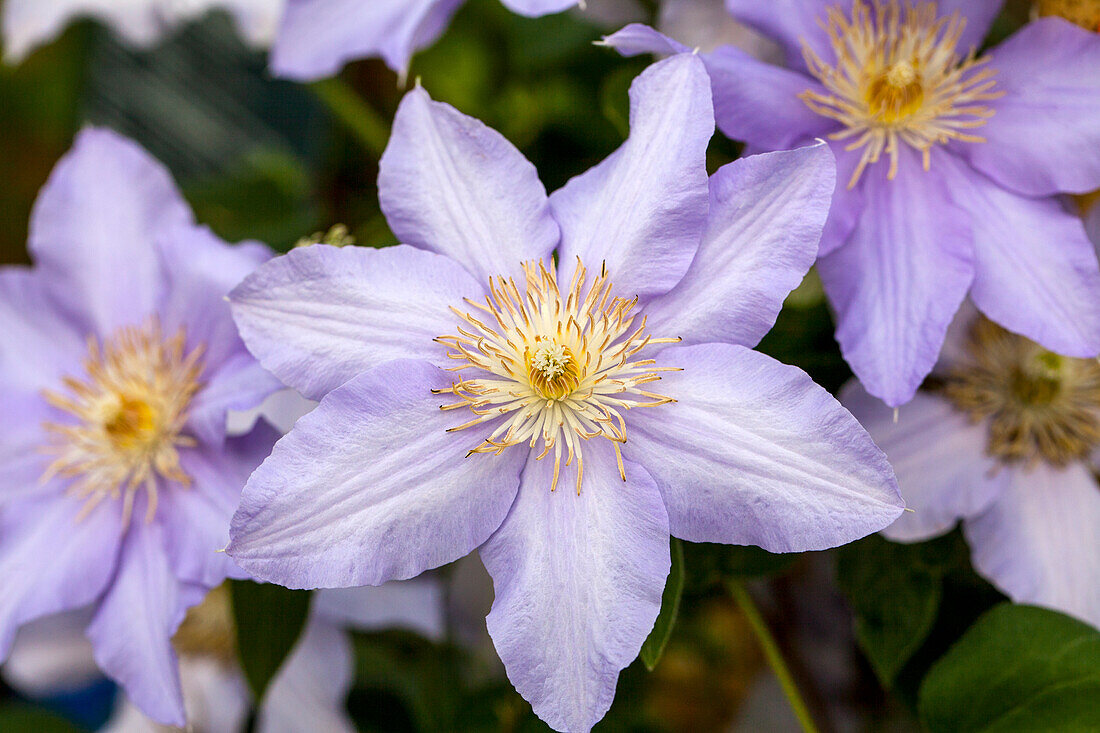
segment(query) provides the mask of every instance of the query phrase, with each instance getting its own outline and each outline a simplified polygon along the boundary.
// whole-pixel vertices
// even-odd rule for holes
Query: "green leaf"
[[[890,688],[899,672],[920,647],[934,626],[942,597],[942,580],[945,567],[939,562],[943,552],[939,542],[926,545],[906,545],[889,542],[876,535],[840,549],[838,553],[838,584],[849,600],[855,613],[855,629],[858,641],[883,685]]]
[[[662,597],[661,609],[653,629],[641,648],[640,657],[649,672],[654,670],[664,651],[676,622],[684,587],[684,556],[682,542],[675,538],[671,538],[670,550],[671,554],[671,568]]]
[[[708,543],[698,543],[684,542],[687,585],[691,592],[704,591],[731,578],[753,578],[780,574],[789,568],[799,556],[797,553],[775,554],[754,546],[739,546]]]
[[[932,669],[921,686],[919,711],[923,720],[933,733],[941,731],[955,733],[1006,733],[1012,731],[1041,731],[1048,733],[1095,730],[1100,722],[1100,630],[1054,611],[1034,607],[1003,604],[986,613]]]
[[[79,729],[61,717],[43,710],[21,703],[16,703],[0,707],[0,731],[7,733],[76,733]]]
[[[237,645],[239,660],[255,699],[261,700],[265,690],[300,636],[308,614],[311,596],[308,591],[293,591],[274,584],[263,584],[250,581],[233,581],[231,585],[234,618],[237,632]]]

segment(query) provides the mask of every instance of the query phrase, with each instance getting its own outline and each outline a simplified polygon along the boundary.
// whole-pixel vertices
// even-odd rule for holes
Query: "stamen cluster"
[[[459,362],[451,371],[471,370],[470,374],[450,387],[435,392],[454,395],[459,401],[441,406],[445,410],[468,408],[476,417],[451,431],[458,431],[498,420],[490,435],[470,452],[499,454],[509,447],[527,443],[532,450],[541,442],[539,461],[553,452],[554,470],[551,490],[556,489],[564,450],[566,467],[577,461],[576,489],[579,494],[583,473],[582,446],[586,440],[602,437],[614,442],[621,477],[626,480],[619,446],[626,441],[626,424],[621,412],[636,407],[650,407],[673,402],[672,398],[644,390],[643,385],[660,380],[659,372],[673,370],[656,366],[655,360],[634,358],[648,346],[678,342],[679,338],[654,338],[646,334],[644,315],[639,322],[634,311],[638,300],[612,296],[612,285],[605,267],[586,289],[587,272],[580,260],[566,293],[560,292],[554,270],[539,262],[524,263],[525,287],[522,292],[512,278],[494,277],[484,303],[466,299],[477,313],[451,309],[462,321],[457,334],[436,339],[450,348],[449,357]]]
[[[1085,458],[1100,444],[1100,365],[1095,360],[1071,358],[1056,354],[983,318],[976,322],[968,335],[966,363],[958,366],[949,374],[943,387],[944,394],[959,408],[969,414],[974,422],[989,420],[988,453],[1008,463],[1021,462],[1033,465],[1041,460],[1060,467]]]
[[[902,7],[898,0],[875,0],[873,6],[862,0],[855,0],[850,19],[838,5],[826,10],[826,29],[837,61],[831,66],[804,42],[803,53],[809,71],[823,83],[825,93],[808,89],[799,96],[814,112],[841,122],[846,128],[829,136],[836,140],[851,140],[846,150],[863,152],[848,185],[853,188],[868,165],[878,162],[884,152],[890,159],[889,180],[897,175],[900,144],[906,144],[922,153],[924,170],[929,170],[931,147],[951,141],[980,143],[986,140],[967,131],[983,126],[995,112],[981,103],[998,98],[1002,94],[994,91],[994,71],[984,67],[991,57],[976,58],[976,49],[961,59],[956,49],[966,22],[957,12],[948,17],[939,17],[934,1]]]
[[[43,475],[43,482],[56,475],[74,479],[68,492],[87,501],[79,516],[83,517],[107,497],[123,500],[123,526],[128,526],[137,492],[144,486],[147,493],[146,521],[151,521],[156,512],[158,477],[187,486],[191,481],[179,464],[178,448],[195,446],[194,438],[182,434],[191,400],[202,384],[198,381],[203,370],[201,346],[185,354],[185,332],[181,330],[166,340],[156,320],[142,327],[125,327],[101,346],[95,337],[89,338],[84,381],[70,376],[62,380],[69,393],[44,391],[46,402],[76,418],[76,423],[47,423],[45,427],[55,440],[44,448],[57,456]]]

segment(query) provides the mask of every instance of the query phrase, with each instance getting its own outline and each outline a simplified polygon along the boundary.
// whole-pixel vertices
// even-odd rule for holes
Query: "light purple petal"
[[[569,283],[578,256],[592,272],[605,262],[618,295],[648,297],[669,291],[686,272],[704,230],[708,205],[705,155],[714,127],[709,81],[701,61],[693,55],[681,54],[649,66],[631,85],[630,139],[604,161],[571,181],[551,196],[551,206],[563,232],[560,259],[564,282]]]
[[[379,56],[395,71],[403,75],[414,52],[431,44],[442,32],[464,0],[289,0],[272,51],[271,66],[275,75],[301,81],[309,81],[335,75],[345,63],[359,58]]]
[[[775,553],[826,549],[846,543],[887,527],[901,513],[903,504],[886,458],[855,419],[802,371],[745,348],[724,343],[667,348],[660,356],[661,366],[681,367],[684,371],[667,373],[653,390],[678,400],[673,404],[630,412],[624,456],[643,465],[660,487],[668,511],[672,534],[688,541],[756,545]]]
[[[402,246],[379,249],[313,245],[299,248],[260,267],[230,294],[233,313],[245,343],[269,371],[308,397],[318,399],[356,375],[376,365],[398,358],[414,358],[446,363],[446,350],[433,340],[453,331],[458,322],[448,307],[463,306],[463,297],[479,299],[485,290],[456,263],[445,257]]]
[[[1100,627],[1100,490],[1094,477],[1084,465],[1073,464],[1062,471],[1040,463],[1033,470],[1013,469],[1003,496],[980,516],[967,522],[964,529],[971,548],[975,569],[1016,602],[1046,606],[1078,617]]]
[[[551,216],[545,190],[533,165],[501,134],[444,103],[434,102],[420,86],[405,95],[395,118],[391,139],[381,160],[378,185],[381,205],[393,233],[404,243],[449,256],[461,264],[483,284],[492,276],[519,274],[521,261],[545,258],[558,243],[560,231]]]
[[[814,262],[836,181],[835,161],[826,143],[796,150],[770,153],[743,158],[721,168],[710,180],[710,214],[702,243],[686,275],[674,289],[646,306],[649,333],[682,337],[686,343],[727,342],[753,347],[772,327],[787,295],[799,284]]]
[[[304,731],[323,731],[327,733],[354,733],[356,728],[346,712],[345,701],[352,684],[354,668],[354,656],[351,640],[345,632],[314,614],[282,667],[274,678],[258,710],[256,727],[257,733],[300,733]]]
[[[860,422],[887,456],[896,473],[900,490],[909,510],[882,533],[893,540],[905,542],[920,541],[949,532],[959,520],[975,516],[986,509],[1004,490],[1007,472],[998,470],[997,462],[986,455],[988,428],[986,423],[972,424],[966,415],[941,398],[920,392],[908,403],[898,409],[896,423],[893,410],[866,392],[858,383],[853,381],[847,385],[841,396],[842,402]]]
[[[727,46],[719,48],[703,57],[711,78],[717,127],[728,137],[770,150],[785,149],[805,144],[814,138],[823,137],[838,127],[837,123],[812,111],[798,96],[807,90],[825,92],[818,82],[805,74],[761,61],[739,49]]]
[[[638,23],[632,23],[614,33],[603,38],[597,45],[605,45],[616,50],[623,56],[630,57],[648,53],[662,55],[671,55],[690,52],[690,48],[644,24]]]
[[[244,435],[250,432],[261,417],[281,434],[289,432],[299,418],[311,411],[318,403],[303,397],[293,389],[283,389],[271,395],[259,406],[250,410],[230,413],[227,426],[227,435]]]
[[[996,112],[987,124],[974,131],[989,142],[961,145],[957,148],[972,164],[1006,187],[1026,195],[1038,196],[1064,192],[1084,193],[1100,186],[1100,67],[1100,35],[1081,29],[1060,18],[1044,18],[1031,23],[991,51],[991,68],[996,70],[997,91],[1003,91],[1005,96],[991,103]]]
[[[924,172],[915,153],[903,149],[897,179],[887,181],[885,162],[868,168],[861,182],[866,203],[861,219],[848,242],[817,263],[826,292],[837,312],[837,336],[843,355],[870,393],[895,407],[908,401],[935,363],[947,328],[974,279],[974,255],[969,216],[946,195],[949,189],[942,159],[948,154],[933,152],[931,170]]]
[[[0,380],[6,390],[37,394],[44,388],[59,389],[62,377],[76,374],[87,351],[86,336],[61,309],[51,294],[51,283],[43,273],[19,266],[0,267],[0,320],[3,324],[0,334]]]
[[[1021,334],[1058,353],[1076,357],[1092,357],[1100,353],[1100,263],[1078,217],[1068,213],[1056,198],[1027,198],[1005,190],[965,164],[945,157],[944,166],[955,201],[964,201],[971,218],[976,259],[971,298],[982,312],[1008,329]]]
[[[779,41],[786,51],[788,66],[799,70],[805,67],[802,55],[803,40],[808,42],[819,54],[830,48],[826,34],[819,22],[824,21],[825,10],[831,5],[841,5],[846,13],[850,13],[851,0],[842,0],[836,3],[818,0],[725,0],[726,9],[738,20]]]
[[[154,241],[166,230],[191,223],[192,214],[176,188],[167,170],[135,143],[107,129],[88,128],[79,134],[71,151],[54,168],[35,205],[30,226],[29,248],[41,271],[54,285],[53,292],[90,331],[105,337],[121,326],[141,322],[153,313],[165,286]]]
[[[583,0],[501,0],[503,5],[518,14],[533,17],[560,12],[579,5]]]
[[[269,454],[280,434],[263,422],[247,435],[229,439],[216,450],[186,450],[181,453],[181,466],[193,482],[188,488],[174,485],[161,492],[158,520],[163,527],[166,543],[165,547],[173,573],[181,580],[208,587],[219,585],[227,576],[241,577],[241,571],[222,550],[228,545],[230,520],[239,504],[241,493],[250,475]]]
[[[830,146],[836,158],[837,170],[837,184],[834,191],[830,213],[823,232],[818,254],[819,258],[826,256],[847,242],[862,216],[864,208],[863,186],[859,185],[848,187],[860,159],[860,153],[845,150],[843,143],[829,142]]]
[[[46,615],[77,609],[93,603],[113,576],[121,534],[118,504],[106,502],[80,521],[76,519],[83,506],[83,501],[58,493],[55,483],[39,488],[45,496],[11,503],[0,508],[0,610],[0,661],[6,657],[16,631],[21,624]]]
[[[249,480],[232,523],[229,554],[258,578],[296,588],[371,586],[393,579],[404,579],[462,557],[480,545],[502,522],[515,496],[525,450],[517,448],[496,456],[466,454],[485,437],[482,431],[445,432],[469,419],[469,412],[441,411],[446,396],[433,395],[430,389],[450,386],[455,376],[424,362],[393,361],[371,370],[330,393],[314,411],[302,418]]]
[[[402,628],[412,630],[434,640],[442,640],[445,634],[444,603],[444,589],[440,579],[430,573],[405,581],[392,581],[379,586],[368,586],[353,588],[327,589],[315,593],[311,611],[329,622],[363,631],[390,628]]]
[[[957,46],[957,51],[964,56],[973,48],[980,48],[994,21],[1000,13],[1005,0],[938,0],[936,7],[940,16],[949,16],[957,11],[965,19],[966,23]]]
[[[585,468],[580,496],[574,491],[575,469],[565,469],[557,491],[551,492],[553,460],[534,461],[534,453],[524,471],[519,497],[504,523],[479,553],[493,579],[496,597],[486,624],[512,684],[547,724],[559,731],[588,731],[610,708],[619,672],[636,658],[660,610],[662,593],[670,566],[668,520],[657,486],[640,466],[626,463],[627,482],[622,482],[610,444],[597,438],[584,444]]]
[[[238,334],[226,297],[237,284],[272,256],[272,251],[260,243],[249,243],[233,246],[227,245],[204,227],[187,226],[173,228],[157,239],[166,281],[166,291],[159,315],[166,335],[183,328],[187,333],[187,349],[201,348],[206,369],[203,374],[204,387],[196,396],[190,407],[188,428],[203,442],[217,444],[224,440],[227,413],[230,409],[241,410],[257,406],[270,394],[281,387],[280,381],[265,372],[248,352]]]
[[[777,43],[734,19],[726,9],[723,0],[662,0],[659,6],[657,28],[688,46],[708,53],[723,45],[735,46],[763,60],[781,63],[784,55],[783,49]]]
[[[87,630],[100,668],[122,686],[130,700],[149,717],[164,725],[183,727],[186,722],[177,658],[171,640],[185,613],[178,581],[173,575],[165,551],[165,538],[158,523],[146,524],[141,520],[143,511],[135,511],[135,519],[124,540],[117,573]]]

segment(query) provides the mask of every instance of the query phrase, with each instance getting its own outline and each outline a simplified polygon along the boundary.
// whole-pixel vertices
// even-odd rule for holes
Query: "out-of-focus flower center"
[[[147,493],[146,521],[151,521],[156,512],[158,479],[164,479],[188,486],[190,480],[180,467],[178,449],[195,445],[193,438],[181,434],[191,400],[201,386],[199,379],[203,369],[200,347],[185,354],[185,335],[182,330],[166,339],[155,320],[142,327],[125,327],[102,345],[94,338],[89,339],[88,355],[84,361],[85,379],[64,378],[65,392],[47,390],[43,396],[53,406],[76,418],[73,422],[49,423],[45,426],[53,439],[44,449],[57,456],[44,473],[43,481],[57,475],[73,480],[69,493],[86,501],[81,518],[106,498],[123,500],[123,526],[128,524],[137,492],[144,488]]]
[[[492,432],[471,453],[500,453],[511,446],[526,444],[533,450],[541,443],[540,460],[553,453],[554,469],[551,491],[556,489],[563,455],[566,467],[577,461],[576,489],[579,494],[583,473],[582,447],[586,440],[603,437],[614,443],[622,479],[626,480],[619,447],[626,441],[626,426],[622,410],[666,404],[675,400],[646,390],[642,386],[660,380],[659,373],[673,369],[658,367],[653,359],[635,358],[650,345],[679,342],[679,338],[654,338],[646,333],[645,320],[633,313],[638,300],[612,296],[612,285],[604,268],[588,287],[586,270],[580,260],[568,290],[561,293],[554,270],[539,262],[524,263],[525,287],[522,292],[512,278],[498,277],[490,281],[490,295],[482,302],[466,300],[476,311],[451,310],[462,320],[455,335],[436,339],[450,348],[449,357],[459,362],[451,371],[467,372],[460,381],[435,393],[455,395],[458,401],[441,406],[445,410],[468,408],[475,418],[450,430],[458,431],[493,422]]]
[[[1038,0],[1037,5],[1039,16],[1059,16],[1089,30],[1100,32],[1100,0]]]
[[[903,7],[898,0],[870,3],[855,0],[850,17],[838,6],[826,10],[827,31],[836,60],[831,66],[804,42],[803,52],[809,71],[823,83],[824,91],[807,90],[799,96],[814,112],[842,123],[845,128],[829,136],[836,140],[850,140],[846,150],[863,152],[848,187],[855,185],[868,165],[878,162],[884,152],[890,159],[889,179],[896,177],[901,143],[922,152],[924,168],[929,169],[931,147],[951,141],[984,142],[984,138],[968,132],[985,124],[994,111],[983,104],[1002,95],[994,90],[993,70],[982,68],[991,57],[975,58],[975,50],[962,59],[955,50],[966,22],[957,12],[949,17],[939,17],[934,1]]]
[[[975,422],[989,420],[988,453],[1008,463],[1021,462],[1032,464],[1041,460],[1060,466],[1085,458],[1100,444],[1100,365],[1094,360],[1065,357],[1054,353],[983,318],[975,322],[968,336],[967,359],[949,374],[944,385],[944,393],[958,408],[967,412]]]
[[[173,644],[180,656],[201,657],[213,659],[227,665],[234,663],[236,659],[236,630],[233,620],[229,589],[227,584],[223,584],[209,591],[203,602],[189,609],[186,616],[173,638]]]

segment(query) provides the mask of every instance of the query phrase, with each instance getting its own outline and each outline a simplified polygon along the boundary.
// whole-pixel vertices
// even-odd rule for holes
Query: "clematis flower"
[[[310,730],[355,731],[343,705],[353,678],[353,648],[347,630],[405,628],[433,639],[443,638],[443,590],[434,577],[378,587],[321,591],[313,599],[310,618],[297,643],[272,681],[257,711],[256,728],[259,733],[274,733]],[[173,639],[179,655],[189,730],[195,733],[228,733],[245,730],[251,702],[250,693],[235,659],[234,636],[227,590],[223,586],[213,589],[201,604],[192,608]],[[46,618],[24,626],[2,671],[5,681],[21,692],[37,697],[78,690],[98,680],[91,647],[82,632],[88,618],[80,611]],[[156,733],[163,729],[121,695],[103,733]]]
[[[1100,627],[1100,490],[1096,478],[1100,445],[1100,364],[1095,360],[1064,357],[1007,331],[969,308],[964,310],[949,333],[943,356],[927,389],[898,411],[898,417],[854,383],[845,389],[842,399],[888,454],[907,502],[914,511],[899,518],[884,534],[897,542],[919,541],[948,532],[960,521],[971,550],[974,568],[1015,602],[1052,607]]]
[[[840,180],[822,242],[818,270],[837,316],[837,337],[844,356],[870,392],[893,406],[907,402],[934,365],[951,319],[967,296],[992,320],[1055,351],[1073,357],[1091,357],[1100,352],[1100,267],[1077,218],[1066,212],[1055,194],[1093,190],[1100,182],[1100,38],[1055,17],[1038,20],[980,56],[975,50],[1001,7],[1001,0],[918,2],[726,0],[734,16],[779,41],[786,49],[787,67],[767,64],[729,46],[703,56],[712,80],[718,126],[729,137],[747,142],[752,150],[782,150],[826,137],[837,158]],[[635,25],[605,41],[625,53],[685,51],[649,29]]]
[[[402,245],[384,249],[308,246],[263,265],[229,296],[244,339],[263,364],[320,406],[297,423],[250,479],[233,522],[228,553],[256,577],[297,588],[359,586],[412,577],[478,549],[496,589],[487,625],[511,682],[552,728],[588,730],[611,705],[618,673],[635,658],[657,615],[669,566],[669,534],[692,541],[756,544],[776,552],[829,548],[890,524],[902,509],[889,466],[857,422],[804,373],[752,351],[812,262],[834,185],[833,157],[824,145],[736,161],[707,179],[704,155],[714,127],[708,81],[700,59],[685,54],[652,66],[631,86],[631,136],[613,155],[548,198],[533,166],[502,136],[416,88],[402,101],[380,169],[380,203]]]
[[[277,76],[303,81],[315,80],[336,74],[346,62],[361,58],[379,57],[392,69],[404,77],[413,53],[435,42],[466,0],[299,0],[287,0],[287,5],[272,52],[271,67]],[[506,7],[516,13],[532,17],[555,13],[584,4],[583,0],[500,0]]]
[[[229,519],[247,476],[267,454],[277,435],[263,426],[244,436],[226,438],[227,411],[249,409],[281,386],[248,354],[234,327],[224,294],[271,254],[259,243],[230,247],[196,224],[166,170],[134,143],[104,129],[86,129],[52,174],[33,209],[29,248],[38,266],[0,269],[0,394],[6,418],[0,431],[0,641],[0,661],[6,657],[18,627],[44,615],[93,606],[87,630],[99,665],[150,718],[179,727],[186,722],[171,638],[186,609],[239,569],[219,549],[227,544]]]
[[[83,16],[94,17],[108,24],[127,41],[138,46],[149,46],[159,40],[165,33],[214,9],[223,9],[231,14],[243,38],[254,46],[267,46],[273,39],[285,0],[5,0],[2,18],[5,59],[10,63],[18,63],[35,48],[57,37],[73,19]]]

